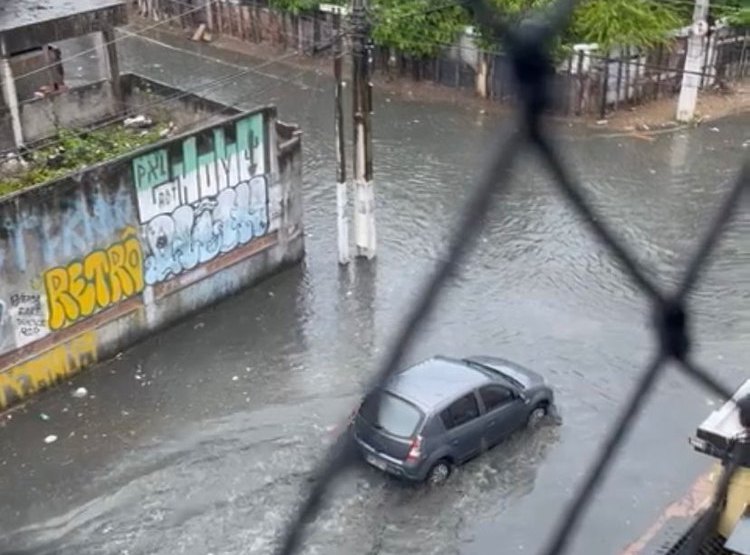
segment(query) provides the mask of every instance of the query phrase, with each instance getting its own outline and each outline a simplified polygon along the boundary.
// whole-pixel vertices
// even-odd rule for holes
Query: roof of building
[[[127,22],[127,10],[123,0],[1,0],[0,5],[0,54],[7,56],[42,46],[46,44],[88,34],[109,27],[121,25]]]

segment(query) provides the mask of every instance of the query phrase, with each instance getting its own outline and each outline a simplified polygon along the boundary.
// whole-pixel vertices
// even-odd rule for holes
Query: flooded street
[[[375,91],[374,144],[378,238],[378,259],[343,269],[337,265],[336,240],[332,87],[327,76],[266,64],[262,70],[195,92],[245,107],[276,103],[281,120],[297,122],[304,131],[306,262],[189,319],[27,404],[0,427],[0,493],[0,551],[66,554],[267,554],[303,491],[334,426],[352,409],[363,383],[384,354],[420,284],[441,255],[491,134],[503,118],[478,114],[475,108],[403,100]],[[553,188],[535,156],[527,155],[517,168],[511,190],[500,195],[477,247],[424,328],[409,360],[444,355],[490,354],[513,359],[545,375],[555,388],[563,423],[514,439],[461,468],[442,489],[423,489],[402,485],[360,464],[338,482],[329,508],[310,526],[306,554],[516,554],[536,552],[547,538],[654,347],[648,304]],[[665,285],[675,282],[739,166],[750,123],[747,116],[645,139],[560,127],[564,150],[597,208]],[[659,384],[586,519],[570,553],[614,555],[642,531],[709,466],[707,457],[693,453],[686,439],[716,404],[713,398],[673,370]],[[750,339],[750,211],[743,210],[728,229],[705,278],[691,300],[696,359],[734,388],[748,376],[742,361]],[[229,54],[223,63],[137,39],[127,39],[120,48],[123,68],[189,89],[263,62]],[[70,392],[83,385],[91,395],[75,400]],[[43,444],[48,433],[60,437],[54,445]]]

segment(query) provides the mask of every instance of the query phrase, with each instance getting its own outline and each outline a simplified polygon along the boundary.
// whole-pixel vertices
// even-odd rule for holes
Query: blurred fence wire
[[[367,394],[379,388],[398,370],[422,323],[432,310],[443,287],[465,258],[492,206],[493,194],[507,188],[512,168],[524,146],[535,151],[553,179],[555,186],[592,232],[614,255],[628,276],[651,301],[653,324],[658,346],[645,370],[640,375],[570,504],[565,509],[542,552],[546,555],[555,555],[565,551],[581,519],[642,407],[670,362],[700,385],[725,399],[732,398],[732,392],[692,359],[686,302],[725,226],[742,202],[747,201],[747,191],[750,186],[750,162],[746,157],[735,181],[712,221],[709,230],[699,242],[678,286],[672,291],[666,291],[652,279],[611,227],[593,210],[583,188],[576,182],[542,119],[551,105],[554,66],[550,52],[554,39],[566,28],[575,4],[574,0],[560,0],[549,10],[525,21],[522,25],[510,27],[499,13],[480,0],[473,0],[471,4],[478,22],[486,26],[502,40],[515,76],[518,105],[517,116],[513,123],[499,131],[480,175],[460,215],[446,253],[418,294],[405,319],[403,326],[381,365],[364,390]],[[355,449],[348,433],[342,433],[319,465],[309,491],[285,529],[278,553],[290,555],[301,547],[305,527],[315,518],[332,483],[354,460]],[[736,466],[729,462],[714,501],[714,510],[723,501],[721,491],[726,488]],[[697,536],[693,552],[697,553],[702,541]],[[699,535],[707,535],[713,531],[705,529]]]

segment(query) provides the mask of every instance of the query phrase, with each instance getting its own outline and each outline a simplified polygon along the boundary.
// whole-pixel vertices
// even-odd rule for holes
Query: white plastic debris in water
[[[40,413],[40,417],[43,421],[47,421],[51,419],[50,418],[46,413]]]
[[[240,378],[236,375],[232,377],[232,381],[238,381],[239,379]]]
[[[85,397],[89,394],[88,393],[87,389],[84,387],[79,387],[72,393],[73,397],[80,399]]]
[[[52,434],[47,436],[46,436],[44,440],[45,443],[48,444],[54,443],[58,438],[56,435]]]

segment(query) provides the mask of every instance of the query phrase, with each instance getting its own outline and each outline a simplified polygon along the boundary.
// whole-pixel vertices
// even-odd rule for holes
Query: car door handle
[[[486,428],[490,428],[495,426],[496,424],[497,426],[497,420],[493,420],[488,423],[487,422]]]
[[[451,441],[451,443],[454,447],[455,446],[459,445],[459,440],[455,439]]]

